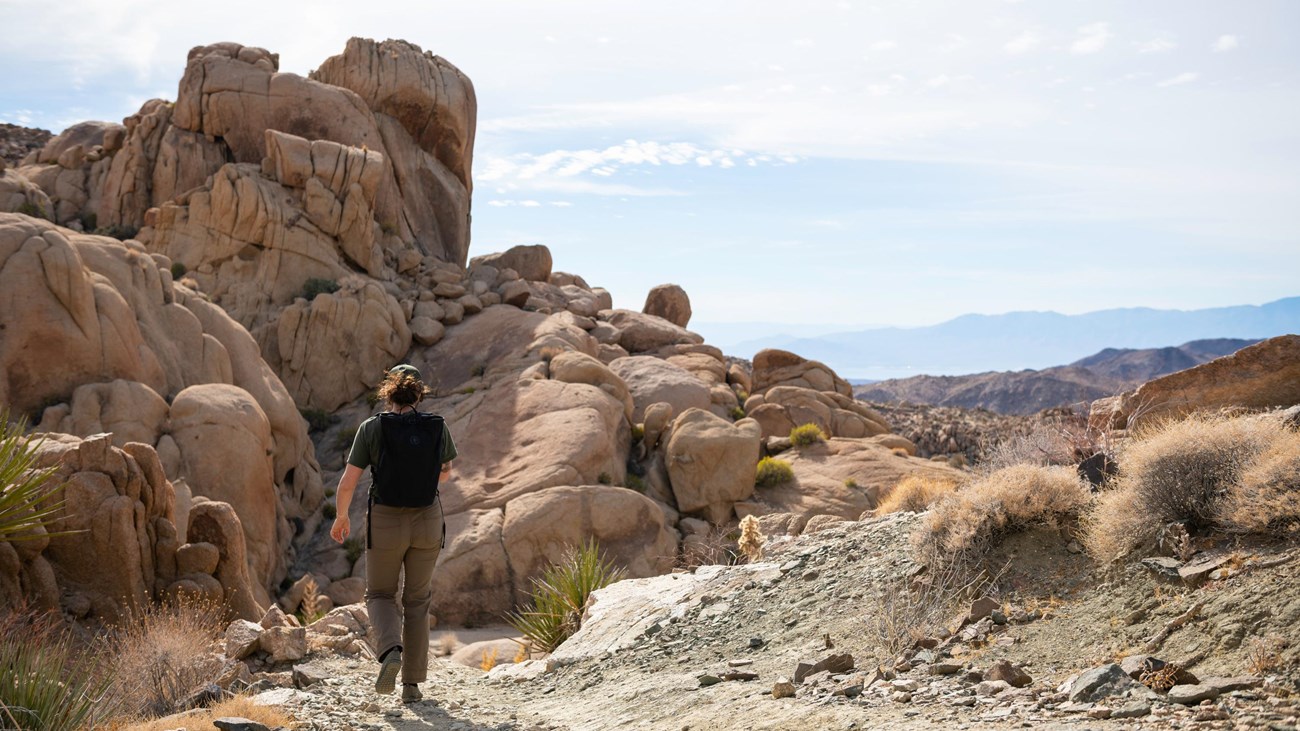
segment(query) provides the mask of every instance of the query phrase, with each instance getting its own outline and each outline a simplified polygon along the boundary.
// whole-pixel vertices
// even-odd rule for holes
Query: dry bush
[[[739,522],[740,534],[737,544],[739,549],[746,557],[749,563],[756,563],[762,559],[765,539],[759,527],[759,520],[754,515],[747,515]]]
[[[293,719],[276,706],[257,705],[247,696],[242,695],[227,699],[205,709],[187,713],[182,716],[174,716],[114,727],[114,731],[170,731],[179,727],[194,729],[213,728],[213,720],[225,717],[240,717],[261,723],[271,728],[294,727]]]
[[[132,717],[143,718],[163,716],[182,710],[181,703],[192,694],[216,678],[223,666],[221,659],[210,652],[212,645],[224,628],[224,608],[220,605],[193,599],[180,599],[176,601],[145,608],[126,618],[110,635],[111,672],[115,680],[113,694],[120,698]]]
[[[1269,447],[1260,454],[1242,472],[1236,486],[1218,506],[1214,516],[1223,528],[1237,532],[1284,535],[1300,528],[1300,432],[1283,428],[1276,432]]]
[[[1282,664],[1282,651],[1288,647],[1288,642],[1281,636],[1274,633],[1264,637],[1255,637],[1247,642],[1247,669],[1251,674],[1259,676],[1267,675],[1279,669]]]
[[[493,647],[482,653],[480,660],[480,669],[485,672],[492,670],[497,665],[499,652],[497,648]]]
[[[739,563],[742,552],[738,544],[739,534],[736,527],[718,526],[711,526],[707,533],[687,536],[682,542],[680,555],[675,563],[678,568],[693,570],[704,565],[734,565]]]
[[[437,656],[446,657],[453,655],[457,648],[457,639],[452,633],[445,633],[440,638],[437,644]]]
[[[977,597],[992,583],[985,574],[971,570],[967,562],[932,562],[930,570],[915,578],[901,578],[887,583],[876,599],[868,623],[875,645],[885,659],[892,659],[921,639],[934,636],[959,612],[962,605]]]
[[[1284,533],[1300,522],[1300,507],[1295,499],[1300,488],[1300,435],[1267,416],[1195,415],[1182,420],[1164,421],[1135,435],[1120,454],[1120,475],[1113,490],[1103,495],[1086,519],[1084,542],[1093,556],[1104,561],[1119,559],[1141,545],[1150,545],[1167,525],[1178,523],[1188,530],[1215,528],[1239,532]]]
[[[1037,524],[1051,524],[1079,513],[1090,500],[1090,490],[1071,467],[1016,465],[996,471],[977,479],[959,491],[940,499],[933,507],[914,539],[923,555],[951,557],[980,549],[999,534]]]
[[[957,489],[958,481],[952,478],[926,473],[916,473],[903,477],[881,500],[875,511],[875,515],[882,515],[904,511],[919,512],[926,510],[942,497],[951,494]]]
[[[1019,434],[999,442],[987,450],[985,459],[980,462],[981,472],[989,473],[1017,465],[1033,465],[1042,466],[1072,464],[1075,454],[1073,446],[1057,427],[1051,424],[1039,423],[1034,425],[1028,433]]]

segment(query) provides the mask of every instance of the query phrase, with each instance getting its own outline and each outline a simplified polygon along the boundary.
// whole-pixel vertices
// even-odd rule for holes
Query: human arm
[[[341,543],[350,535],[350,526],[349,507],[363,469],[349,463],[345,469],[339,483],[336,494],[337,513],[331,531],[331,536],[337,543]]]

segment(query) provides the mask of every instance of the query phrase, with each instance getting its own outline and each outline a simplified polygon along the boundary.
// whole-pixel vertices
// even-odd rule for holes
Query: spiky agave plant
[[[597,590],[624,578],[625,571],[602,557],[595,539],[591,539],[579,547],[570,548],[558,562],[548,567],[540,577],[534,578],[531,596],[531,608],[509,614],[506,621],[524,636],[530,647],[545,653],[551,652],[580,628],[581,620],[591,594]]]
[[[8,409],[0,411],[0,541],[14,541],[38,537],[32,530],[38,527],[48,525],[63,506],[63,501],[56,499],[46,485],[53,472],[52,468],[35,468],[36,447],[23,437],[26,426],[25,418],[10,424]]]
[[[95,658],[78,648],[71,634],[57,625],[53,617],[14,613],[0,620],[0,728],[39,731],[91,728],[96,720],[102,721],[113,717],[119,707],[107,693],[114,679],[111,674],[100,670]]]

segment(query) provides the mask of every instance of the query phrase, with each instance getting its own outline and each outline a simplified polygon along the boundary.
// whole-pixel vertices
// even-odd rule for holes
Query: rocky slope
[[[1068,365],[1038,370],[995,372],[956,376],[919,376],[881,381],[854,389],[856,397],[870,402],[922,404],[988,410],[1003,414],[1031,414],[1045,409],[1090,402],[1136,386],[1158,377],[1198,365],[1232,353],[1257,341],[1251,340],[1217,339],[1192,341],[1177,347],[1143,349],[1106,349]]]
[[[0,172],[7,166],[17,165],[32,152],[41,149],[53,135],[50,131],[36,128],[31,128],[5,123],[0,123]]]

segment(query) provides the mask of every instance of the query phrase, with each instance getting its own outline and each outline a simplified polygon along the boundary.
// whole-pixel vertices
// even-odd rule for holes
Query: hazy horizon
[[[527,242],[549,245],[557,267],[611,290],[617,306],[639,309],[649,286],[674,281],[689,291],[697,321],[821,323],[841,330],[869,322],[916,328],[972,312],[1055,311],[1070,314],[1125,307],[1190,310],[1270,301],[1293,295],[1300,255],[1300,58],[1287,28],[1300,27],[1300,6],[1277,0],[1242,7],[1209,2],[1103,0],[1086,5],[998,0],[877,5],[860,2],[809,2],[796,13],[777,2],[658,3],[654,5],[465,3],[435,7],[406,1],[316,3],[310,11],[236,0],[199,25],[185,8],[153,0],[47,2],[0,0],[7,17],[22,17],[25,30],[0,47],[4,67],[24,70],[0,81],[0,120],[57,129],[84,119],[121,120],[150,97],[174,98],[189,47],[230,39],[280,53],[282,70],[306,75],[354,35],[403,38],[452,61],[475,82],[479,104],[471,256]]]

